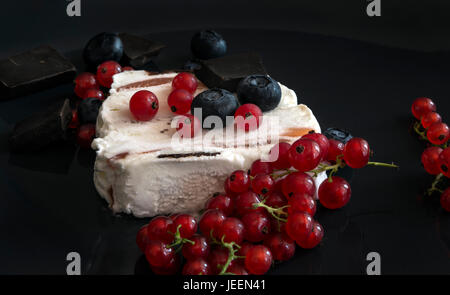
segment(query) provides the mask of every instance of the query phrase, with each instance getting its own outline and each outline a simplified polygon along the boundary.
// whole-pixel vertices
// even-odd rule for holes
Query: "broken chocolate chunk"
[[[30,151],[37,150],[56,142],[66,139],[66,132],[69,124],[72,118],[72,114],[69,99],[62,100],[44,112],[37,113],[26,119],[16,124],[9,140],[11,149],[14,151]]]
[[[124,56],[125,62],[129,63],[133,67],[137,68],[143,66],[151,61],[153,57],[157,56],[159,53],[165,46],[163,43],[156,41],[151,40],[141,37],[133,35],[126,33],[119,34],[122,41],[124,50]]]
[[[4,99],[10,98],[66,83],[71,82],[75,76],[76,70],[75,66],[67,59],[60,54],[57,50],[49,46],[42,46],[17,55],[16,55],[0,61],[0,96]]]
[[[267,74],[262,62],[261,57],[256,53],[243,53],[241,54],[230,55],[218,58],[202,61],[200,69],[195,70],[196,75],[204,84],[210,88],[222,88],[235,93],[239,81],[247,76],[257,74]]]

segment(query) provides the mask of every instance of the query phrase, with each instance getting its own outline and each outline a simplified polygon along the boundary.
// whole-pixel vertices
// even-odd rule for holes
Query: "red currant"
[[[318,222],[314,221],[312,228],[312,232],[309,234],[307,238],[300,240],[296,240],[296,243],[301,247],[305,249],[311,249],[317,246],[321,241],[324,235],[324,232],[322,227]]]
[[[295,193],[304,193],[310,196],[314,196],[316,192],[315,184],[313,178],[307,174],[303,172],[293,172],[283,179],[282,184],[282,191],[285,196],[288,197]]]
[[[295,212],[305,212],[311,215],[312,216],[314,216],[316,212],[316,203],[314,199],[309,195],[304,193],[294,193],[289,199],[288,203],[289,205],[288,210],[288,214],[291,214]]]
[[[154,273],[158,275],[173,275],[177,273],[180,267],[180,259],[179,255],[175,255],[173,259],[166,265],[162,267],[158,267],[152,266],[150,264],[150,267],[153,272]]]
[[[329,143],[328,139],[325,135],[318,133],[309,133],[301,137],[304,139],[309,139],[314,141],[320,146],[321,154],[321,160],[325,160],[326,157],[328,153],[329,147]]]
[[[182,252],[183,256],[188,260],[196,258],[202,258],[206,259],[208,256],[210,251],[210,247],[207,240],[204,236],[197,234],[196,234],[189,239],[195,244],[192,244],[188,242],[184,244],[183,243]]]
[[[289,150],[291,146],[290,144],[285,142],[281,142],[273,146],[269,152],[269,159],[271,160],[271,164],[274,169],[287,169],[291,167],[291,165],[289,161]]]
[[[312,229],[313,222],[312,218],[308,213],[302,212],[294,212],[288,216],[286,224],[286,232],[292,240],[302,240],[306,238],[311,233]]]
[[[234,115],[235,122],[238,128],[247,132],[258,129],[262,120],[263,116],[261,109],[257,106],[253,104],[242,104],[236,111]]]
[[[265,204],[270,207],[275,208],[280,208],[287,205],[288,203],[288,201],[281,191],[271,191],[265,199]]]
[[[191,138],[197,136],[201,131],[201,123],[198,118],[190,114],[185,114],[179,118],[176,125],[176,129],[181,138]]]
[[[193,94],[196,91],[198,84],[196,77],[193,74],[185,72],[181,72],[183,73],[179,73],[173,80],[172,83],[172,87],[175,89],[183,89]]]
[[[443,150],[439,147],[434,146],[430,147],[429,147],[424,150],[421,156],[421,161],[423,166],[427,173],[431,174],[432,175],[436,175],[440,173],[439,160],[439,156]]]
[[[247,254],[245,260],[245,266],[249,273],[256,275],[263,275],[269,270],[272,263],[272,254],[268,247],[261,245],[256,245],[250,249]]]
[[[159,103],[156,95],[149,91],[145,90],[141,90],[135,93],[134,93],[129,102],[129,107],[130,111],[136,120],[141,121],[149,121],[155,116],[158,111],[159,107]]]
[[[246,256],[248,252],[254,245],[251,243],[247,242],[243,242],[240,246],[242,247],[238,250],[237,255],[240,256]]]
[[[286,233],[282,233],[278,232],[279,233],[274,233],[269,235],[264,241],[264,245],[268,247],[273,255],[273,259],[279,261],[286,261],[290,259],[294,256],[295,252],[295,243]]]
[[[224,220],[222,224],[219,228],[218,231],[218,235],[220,239],[227,243],[234,242],[237,244],[241,244],[243,242],[245,230],[243,222],[237,218],[231,217],[229,217]]]
[[[97,98],[101,100],[103,100],[105,99],[104,94],[102,91],[96,88],[90,88],[85,91],[83,97],[82,97],[83,99],[90,98]]]
[[[252,242],[259,242],[263,240],[271,231],[271,226],[269,218],[266,213],[262,213],[257,211],[253,211],[248,213],[242,217],[242,222],[245,228],[245,232],[244,236],[245,240]]]
[[[450,130],[447,124],[440,122],[438,122],[433,124],[428,128],[427,133],[427,137],[428,139],[432,144],[439,145],[445,144],[449,139],[450,137]]]
[[[238,263],[236,263],[228,267],[227,272],[227,273],[231,273],[235,275],[248,275],[248,273],[244,266],[243,266]]]
[[[186,238],[188,239],[193,236],[196,232],[198,227],[197,222],[194,217],[188,214],[180,214],[174,218],[173,222],[170,226],[169,228],[172,233],[176,232],[178,227],[181,225],[180,230],[179,228],[181,238]]]
[[[274,185],[274,182],[271,176],[267,174],[258,174],[252,179],[251,184],[251,185],[253,192],[257,193],[257,194],[265,196],[266,195],[271,191]]]
[[[161,241],[154,240],[150,240],[147,245],[145,251],[145,255],[150,265],[157,267],[163,267],[171,262],[175,255],[175,251],[171,248],[167,247],[167,245]]]
[[[275,218],[271,217],[270,222],[271,220],[271,226],[272,232],[286,232],[286,222],[283,222]]]
[[[273,168],[270,162],[265,162],[258,159],[252,163],[250,170],[250,176],[255,176],[259,174],[270,174],[273,172]]]
[[[216,274],[220,273],[228,258],[229,253],[227,249],[223,247],[219,246],[213,247],[210,253],[207,260],[210,266],[211,266],[211,270],[212,274]],[[230,267],[232,263],[233,265],[234,264],[234,260],[233,262],[228,266]]]
[[[361,138],[352,138],[346,143],[343,151],[345,163],[352,168],[361,168],[367,165],[370,155],[370,150],[369,145],[367,141]]]
[[[417,98],[413,103],[411,109],[412,113],[416,119],[420,120],[422,116],[430,112],[435,111],[436,111],[436,107],[433,101],[429,98],[423,97],[419,97],[421,98]]]
[[[170,233],[171,227],[173,223],[172,219],[168,217],[164,216],[157,216],[152,219],[149,223],[147,232],[148,232],[149,239],[154,240],[158,240],[162,241],[166,243],[170,243],[173,241],[174,237],[173,233],[176,233],[174,232]]]
[[[78,113],[77,109],[73,109],[72,112],[72,118],[70,124],[69,122],[68,128],[73,129],[74,129],[78,128],[80,123],[79,122]]]
[[[434,123],[438,123],[442,121],[442,119],[440,115],[438,113],[434,112],[430,112],[422,116],[421,120],[421,124],[423,127],[423,128],[427,129]]]
[[[80,147],[85,148],[90,148],[96,133],[96,129],[95,124],[85,124],[81,126],[80,126],[78,130],[77,137],[77,142]]]
[[[208,209],[217,209],[223,212],[225,216],[230,216],[232,215],[234,210],[234,206],[233,201],[229,196],[221,194],[219,194],[212,197],[212,198],[207,201],[205,208]]]
[[[144,252],[146,247],[150,240],[147,232],[148,226],[146,225],[142,227],[141,227],[138,232],[136,238],[136,243],[141,251]]]
[[[175,89],[169,94],[168,99],[168,104],[172,112],[176,114],[184,114],[190,111],[191,106],[193,98],[193,95],[189,92],[183,89]]]
[[[227,180],[229,182],[229,186],[230,190],[236,193],[240,193],[245,192],[249,189],[251,182],[250,184],[250,179],[247,173],[241,170],[238,170],[233,172]]]
[[[449,188],[445,189],[440,198],[440,203],[442,207],[445,211],[450,212],[450,187],[447,187]]]
[[[85,72],[80,74],[75,78],[75,87],[74,91],[78,97],[83,98],[86,90],[89,89],[93,88],[98,89],[99,85],[94,74],[86,72]]]
[[[237,196],[234,201],[235,208],[235,212],[237,216],[243,216],[248,213],[252,211],[258,211],[262,212],[266,211],[261,207],[256,208],[258,209],[254,209],[254,204],[256,204],[260,202],[258,195],[253,192],[249,191],[242,193]]]
[[[351,189],[349,183],[344,179],[338,176],[332,176],[331,182],[327,179],[323,181],[319,188],[318,193],[320,203],[325,207],[329,209],[336,209],[341,208],[347,204],[350,199],[351,195]]]
[[[208,262],[202,258],[196,258],[188,260],[187,261],[184,266],[182,272],[183,275],[211,275],[211,268]]]
[[[440,153],[438,161],[439,161],[439,166],[438,164],[441,173],[445,175],[448,178],[450,178],[450,147],[447,147]]]
[[[300,172],[305,172],[310,171],[317,167],[321,160],[322,152],[319,145],[315,141],[308,139],[304,139],[302,138],[293,143],[289,151],[289,158],[290,164]]]
[[[122,72],[122,70],[121,65],[114,61],[106,61],[99,65],[97,69],[97,79],[100,85],[107,88],[110,88],[112,83],[113,83],[113,76],[118,73]]]
[[[333,139],[329,139],[329,149],[326,158],[327,161],[334,164],[336,161],[338,156],[339,156],[343,155],[344,147],[345,147],[344,143],[341,142]]]
[[[216,209],[210,209],[206,211],[205,211],[200,218],[199,223],[200,230],[203,234],[207,238],[211,237],[211,233],[212,233],[214,237],[218,237],[218,229],[219,229],[226,218],[226,217],[223,212]]]

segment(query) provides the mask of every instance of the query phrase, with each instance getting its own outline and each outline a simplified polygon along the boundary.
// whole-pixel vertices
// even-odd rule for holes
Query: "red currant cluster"
[[[184,275],[213,274],[266,274],[274,261],[286,261],[293,257],[297,245],[305,249],[314,248],[320,243],[324,235],[323,227],[313,218],[317,207],[315,199],[316,189],[313,177],[325,171],[329,171],[329,177],[323,181],[318,190],[319,201],[325,208],[334,209],[343,207],[350,200],[351,190],[349,183],[342,178],[332,175],[347,165],[353,168],[361,168],[367,165],[397,167],[392,164],[369,162],[370,150],[368,143],[364,139],[354,138],[344,144],[317,133],[309,133],[291,144],[282,142],[273,146],[268,155],[276,155],[271,163],[256,159],[247,173],[241,170],[235,171],[225,180],[224,187],[225,193],[215,194],[206,204],[198,223],[194,217],[186,214],[156,217],[140,230],[137,236],[137,244],[144,253],[153,271],[158,274],[175,274],[181,265],[181,256],[176,254],[179,250],[186,261],[182,270]],[[198,226],[201,234],[196,234]]]
[[[413,103],[411,108],[413,116],[418,120],[414,125],[415,132],[424,140],[431,144],[422,152],[421,161],[426,172],[436,177],[431,187],[427,192],[430,196],[434,192],[438,192],[441,194],[440,201],[441,205],[446,211],[450,212],[450,186],[443,190],[438,187],[444,177],[450,178],[450,149],[449,144],[450,134],[450,130],[447,124],[443,123],[441,117],[436,111],[436,106],[432,100],[428,98],[422,97],[416,99]]]
[[[98,66],[96,75],[89,72],[84,72],[78,75],[75,79],[75,86],[74,91],[77,96],[82,100],[89,98],[95,98],[101,100],[105,100],[105,95],[103,90],[106,90],[110,88],[113,81],[112,76],[123,71],[134,70],[130,67],[121,67],[121,65],[114,61],[106,61]],[[77,130],[77,141],[80,146],[85,148],[89,148],[93,139],[95,136],[95,125],[91,123],[83,124],[79,121],[77,107],[72,109],[72,120],[69,125],[69,128]],[[80,103],[77,100],[77,106]]]

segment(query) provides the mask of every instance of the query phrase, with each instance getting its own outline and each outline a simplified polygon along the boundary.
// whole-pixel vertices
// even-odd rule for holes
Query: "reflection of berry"
[[[445,211],[450,212],[450,187],[448,187],[442,194],[440,198],[440,201],[441,205]]]

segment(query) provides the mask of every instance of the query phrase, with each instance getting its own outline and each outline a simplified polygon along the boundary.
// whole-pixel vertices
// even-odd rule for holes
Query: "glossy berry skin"
[[[440,203],[442,207],[445,211],[450,212],[450,187],[447,187],[449,188],[445,189],[440,198]]]
[[[240,256],[246,256],[248,252],[254,245],[253,243],[248,242],[244,242],[239,246],[242,247],[238,250],[237,255]]]
[[[280,102],[281,98],[281,89],[278,82],[269,76],[265,75],[251,75],[242,79],[239,83],[236,90],[239,100],[241,104],[247,104],[249,103],[257,105],[263,112],[267,112],[276,108]]]
[[[184,257],[188,260],[190,260],[196,258],[202,258],[206,259],[208,256],[210,251],[210,247],[207,240],[204,236],[197,234],[196,234],[189,239],[195,243],[193,244],[192,244],[188,242],[183,245],[182,249],[182,253]]]
[[[273,146],[269,152],[269,158],[272,162],[271,161],[271,166],[275,169],[279,169],[279,170],[291,168],[291,165],[289,161],[289,150],[291,146],[289,143],[283,142],[281,142]]]
[[[429,98],[424,97],[420,97],[415,100],[412,105],[411,110],[413,115],[416,119],[420,120],[422,116],[430,112],[432,112],[436,111],[436,107],[433,101]]]
[[[327,179],[323,181],[319,188],[318,192],[319,198],[320,203],[325,207],[329,209],[336,209],[341,208],[347,204],[350,199],[351,195],[351,189],[349,183],[344,179],[338,176],[332,176],[332,183]]]
[[[271,233],[271,227],[270,220],[267,214],[255,211],[248,213],[242,217],[242,222],[245,228],[245,234],[244,236],[245,240],[252,242],[258,242],[263,241],[266,236]]]
[[[183,265],[182,275],[211,275],[211,269],[209,264],[205,259],[201,258],[193,258],[195,259],[190,259],[186,262],[184,266]]]
[[[179,225],[181,225],[180,230],[179,228],[181,238],[185,238],[189,239],[191,237],[197,232],[197,228],[198,228],[197,222],[194,217],[188,214],[179,214],[174,218],[173,223],[174,224],[171,224],[169,228],[172,233],[175,233]]]
[[[234,117],[235,123],[239,129],[244,130],[247,132],[258,129],[261,123],[263,118],[263,114],[260,108],[253,104],[243,104],[235,111]]]
[[[435,146],[431,146],[431,147],[426,148],[423,152],[421,156],[421,161],[423,166],[427,173],[434,175],[441,173],[439,162],[439,156],[443,150],[439,147]]]
[[[288,216],[286,224],[286,232],[292,240],[300,240],[304,239],[309,236],[312,230],[313,222],[312,217],[308,214],[304,212],[294,212]]]
[[[302,193],[306,194],[310,196],[314,196],[316,192],[316,187],[313,178],[307,174],[303,172],[295,172],[290,174],[285,178],[283,179],[282,184],[282,191],[285,196],[289,198],[292,194],[297,193]]]
[[[218,236],[221,240],[223,238],[224,242],[228,243],[233,242],[237,244],[241,244],[242,243],[244,239],[245,229],[244,225],[240,219],[232,217],[227,217],[223,222],[221,226],[219,227],[218,232]]]
[[[343,142],[333,139],[329,139],[329,147],[327,155],[325,158],[327,161],[333,164],[336,162],[338,156],[340,156],[342,157],[345,145]]]
[[[283,222],[275,218],[271,217],[270,219],[271,223],[271,228],[272,232],[286,232],[286,222]]]
[[[77,141],[78,145],[82,148],[86,148],[86,149],[90,148],[93,140],[95,138],[96,130],[95,124],[84,124],[79,127],[77,134]]]
[[[321,154],[321,160],[325,160],[328,153],[329,147],[329,143],[328,139],[325,135],[318,133],[309,133],[301,137],[304,139],[309,139],[314,141],[320,146]]]
[[[159,108],[159,104],[158,99],[155,94],[149,91],[145,90],[140,90],[133,94],[131,98],[129,103],[129,107],[130,111],[135,119],[139,121],[148,121],[152,119],[157,113]]]
[[[317,246],[321,241],[324,235],[324,231],[323,228],[318,222],[314,221],[311,232],[306,239],[296,240],[296,243],[302,248],[307,249],[311,249]]]
[[[274,185],[274,182],[271,176],[267,174],[257,174],[251,181],[251,187],[253,191],[259,195],[265,196],[266,195],[271,191]]]
[[[223,247],[219,246],[216,246],[212,248],[207,260],[211,268],[211,272],[212,274],[216,274],[220,273],[228,258],[229,253],[227,249]],[[230,265],[235,263],[235,259]]]
[[[147,231],[148,225],[144,225],[144,226],[140,228],[137,234],[136,239],[136,243],[139,248],[142,252],[144,252],[146,247],[150,240],[149,236]]]
[[[180,117],[177,121],[176,125],[176,129],[178,133],[181,138],[192,138],[200,134],[201,130],[201,124],[200,120],[196,117],[190,114],[186,114],[181,116]]]
[[[236,263],[234,264],[229,266],[227,270],[227,273],[231,273],[235,275],[248,275],[248,273],[244,266],[238,263]]]
[[[74,91],[77,96],[81,98],[84,98],[85,92],[89,89],[98,89],[99,85],[97,81],[96,76],[91,73],[85,72],[80,74],[75,78],[74,83],[75,81],[75,86]]]
[[[201,231],[203,235],[209,239],[212,231],[214,237],[218,237],[218,229],[219,229],[226,218],[226,217],[223,212],[220,211],[216,209],[209,209],[203,213],[199,220],[199,224],[200,230]]]
[[[270,207],[277,208],[279,208],[287,205],[288,204],[288,200],[287,199],[283,194],[282,192],[278,191],[273,191],[269,193],[265,199],[265,204]]]
[[[177,273],[179,271],[181,262],[179,261],[181,260],[179,255],[175,255],[173,259],[166,265],[162,267],[157,267],[149,265],[153,273],[155,273],[157,275],[173,275]]]
[[[82,98],[84,99],[91,98],[96,98],[102,100],[106,99],[105,98],[104,93],[100,90],[96,88],[90,88],[85,91]]]
[[[169,232],[173,229],[171,227],[173,223],[173,221],[169,217],[163,216],[158,216],[156,217],[155,217],[149,222],[147,232],[148,236],[150,240],[157,240],[162,241],[166,243],[170,243],[173,241],[175,232]]]
[[[295,212],[305,212],[312,216],[314,216],[316,212],[316,203],[315,201],[310,195],[302,193],[294,193],[289,199],[288,203],[290,207],[288,207],[288,214],[291,214]]]
[[[247,191],[247,192],[242,193],[237,196],[234,201],[235,209],[235,213],[237,216],[241,216],[241,217],[248,213],[253,211],[257,211],[264,212],[265,208],[259,207],[255,209],[253,206],[255,204],[260,203],[260,199],[257,194],[251,191]]]
[[[352,168],[361,168],[367,165],[370,157],[370,149],[369,145],[367,141],[361,138],[355,138],[357,137],[351,139],[346,143],[343,151],[345,163]]]
[[[234,209],[234,205],[233,200],[228,196],[223,194],[219,194],[212,197],[212,198],[208,200],[205,206],[206,209],[217,209],[223,212],[225,216],[231,216],[233,213]]]
[[[422,116],[421,120],[421,124],[423,128],[428,129],[432,124],[441,122],[442,120],[441,116],[438,113],[434,112],[430,112]]]
[[[268,247],[273,255],[273,259],[277,261],[285,261],[289,260],[294,256],[295,252],[295,242],[285,233],[276,232],[278,233],[273,233],[268,236],[264,241],[264,245]]]
[[[196,90],[198,86],[198,83],[196,78],[193,74],[185,72],[183,72],[176,75],[172,82],[172,87],[175,89],[180,89],[184,90],[188,92],[192,95]]]
[[[212,30],[204,30],[197,33],[192,37],[191,42],[191,50],[194,56],[200,59],[208,59],[220,57],[225,55],[227,51],[227,46],[226,42],[221,35],[216,32]]]
[[[97,69],[97,77],[96,75],[99,84],[104,87],[109,88],[110,88],[112,83],[113,83],[113,76],[118,73],[122,72],[122,70],[121,65],[114,61],[106,61],[99,65]]]
[[[168,99],[168,104],[172,112],[176,114],[185,114],[190,111],[191,106],[193,98],[193,95],[189,92],[183,89],[175,89],[169,94]]]
[[[86,64],[91,67],[95,67],[105,61],[109,60],[118,61],[122,58],[123,54],[123,44],[118,34],[114,33],[105,32],[97,35],[90,39],[84,49],[83,53],[83,57]]]
[[[270,174],[273,172],[273,168],[270,162],[265,162],[259,159],[253,162],[250,169],[250,176],[255,176],[259,174]]]
[[[233,172],[227,180],[229,183],[229,188],[232,192],[239,193],[246,192],[250,187],[250,183],[251,185],[250,179],[247,173],[241,170],[238,170]]]
[[[426,134],[428,139],[432,144],[439,145],[445,144],[449,139],[450,137],[450,130],[447,124],[441,122],[437,122],[437,123],[432,124],[428,129]]]
[[[145,255],[147,259],[151,266],[159,267],[163,267],[171,262],[175,255],[175,252],[173,248],[168,248],[166,244],[161,241],[154,240],[150,240],[147,245],[145,251]]]
[[[440,153],[439,158],[439,162],[438,167],[439,165],[440,172],[448,178],[450,178],[450,147],[447,147]]]
[[[269,270],[273,260],[272,254],[268,247],[261,245],[256,245],[250,249],[247,254],[245,260],[245,266],[249,273],[256,275],[263,275]]]
[[[80,124],[86,124],[90,123],[95,124],[98,116],[99,110],[102,104],[102,100],[95,98],[88,98],[81,101],[78,106],[77,111]]]
[[[319,145],[315,141],[308,139],[302,138],[293,143],[289,151],[289,158],[290,164],[300,172],[305,172],[313,170],[317,167],[321,160],[322,152]]]

